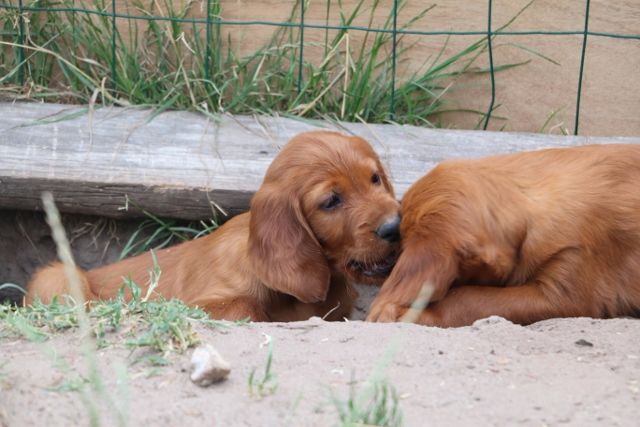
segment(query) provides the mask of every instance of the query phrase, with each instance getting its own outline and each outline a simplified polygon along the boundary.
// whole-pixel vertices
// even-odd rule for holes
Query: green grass
[[[394,336],[392,340],[387,344],[382,355],[377,361],[374,369],[360,387],[356,387],[357,383],[352,372],[348,396],[344,399],[331,392],[331,405],[336,409],[341,427],[379,426],[392,427],[399,427],[403,425],[401,408],[399,402],[399,397],[394,386],[389,383],[385,373],[396,355],[403,346],[403,336]],[[421,312],[427,306],[433,291],[433,286],[428,282],[424,282],[416,299],[400,321],[410,323],[414,323]]]
[[[268,347],[267,359],[265,365],[264,371],[261,377],[258,377],[256,367],[252,368],[248,377],[248,387],[250,396],[253,396],[261,398],[274,393],[277,389],[278,383],[275,375],[272,369],[273,365],[273,340],[271,336],[265,335]]]
[[[125,286],[133,297],[128,302],[124,296],[124,288],[118,297],[111,300],[95,301],[87,304],[87,314],[90,320],[91,332],[99,347],[105,347],[110,345],[123,344],[132,349],[147,348],[158,356],[151,359],[159,364],[165,363],[164,357],[172,353],[181,353],[198,343],[198,338],[193,328],[194,322],[221,328],[225,328],[244,322],[228,322],[211,320],[205,312],[198,308],[191,307],[178,300],[166,300],[159,298],[146,300],[140,296],[140,290],[135,284],[129,283]],[[35,301],[30,307],[18,307],[7,305],[0,305],[0,339],[23,337],[32,341],[40,342],[47,341],[52,335],[66,331],[78,329],[79,325],[76,302],[70,297],[55,299],[50,305]],[[124,335],[119,335],[120,331],[126,331]]]
[[[36,299],[31,306],[19,307],[7,305],[0,305],[0,338],[11,336],[21,336],[32,341],[42,342],[48,340],[52,335],[66,330],[80,328],[81,316],[86,313],[90,330],[99,348],[124,342],[126,346],[132,349],[149,348],[154,354],[145,356],[146,360],[159,365],[167,363],[165,357],[172,353],[182,353],[199,342],[193,327],[194,322],[219,327],[226,327],[245,322],[230,322],[211,320],[207,313],[196,307],[191,307],[176,299],[167,300],[154,293],[162,273],[153,252],[154,267],[150,274],[150,284],[143,296],[139,285],[126,278],[116,297],[112,299],[87,302],[84,309],[79,309],[78,304],[71,296],[57,297],[49,304],[44,304]],[[115,333],[123,329],[126,324],[126,333],[123,337]]]
[[[155,257],[154,249],[179,241],[187,240],[213,231],[218,226],[214,221],[188,225],[182,225],[147,214],[148,220],[142,223],[130,238],[121,254],[123,258],[151,249],[155,267],[149,272],[150,284],[144,296],[137,284],[125,278],[117,296],[110,300],[93,301],[85,303],[86,310],[79,310],[77,301],[71,296],[56,298],[48,305],[37,300],[29,307],[17,307],[6,304],[0,306],[0,337],[21,336],[32,341],[41,342],[48,340],[53,334],[80,327],[79,316],[86,312],[89,320],[91,332],[99,348],[124,340],[124,344],[131,349],[148,348],[155,354],[144,356],[154,364],[166,364],[164,357],[173,352],[181,353],[199,341],[192,327],[193,323],[207,324],[216,327],[226,327],[244,322],[228,322],[211,320],[203,310],[188,306],[178,299],[168,300],[154,293],[162,273]],[[0,285],[0,290],[16,290],[24,293],[23,289],[13,284],[8,283]],[[125,323],[127,332],[124,338],[117,334]],[[147,228],[152,226],[153,230],[149,234]]]
[[[81,5],[75,0],[29,0],[23,5],[60,9],[43,12],[25,12],[22,22],[16,10],[0,9],[0,97],[78,103],[152,106],[159,112],[169,109],[187,109],[205,113],[226,112],[238,114],[279,112],[291,116],[373,122],[394,122],[436,126],[438,113],[447,110],[445,101],[451,79],[464,74],[489,72],[474,66],[476,59],[486,52],[487,40],[482,38],[448,57],[443,56],[444,49],[421,71],[394,81],[390,57],[393,41],[392,34],[367,32],[363,43],[350,42],[354,30],[325,31],[324,42],[304,42],[304,48],[321,48],[325,55],[319,63],[304,60],[299,81],[300,29],[296,26],[278,27],[268,42],[251,54],[240,56],[230,41],[222,39],[220,26],[189,22],[196,4],[187,0],[180,8],[170,0],[151,2],[133,1],[138,14],[146,16],[162,15],[174,18],[171,22],[150,20],[144,31],[138,28],[137,21],[118,18],[127,33],[114,32],[110,16],[68,11],[68,7]],[[380,0],[360,0],[352,12],[345,11],[338,0],[337,5],[341,26],[353,25],[357,18],[364,17],[372,27],[374,18],[384,10]],[[411,45],[399,34],[397,57],[398,67],[412,55]],[[423,20],[433,6],[429,6],[398,28],[410,28]],[[108,12],[111,2],[103,0],[87,0],[92,10]],[[224,14],[219,0],[212,0],[212,22]],[[300,3],[296,2],[286,23],[298,23]],[[380,28],[388,30],[393,27],[391,10]],[[499,71],[520,64],[507,64],[495,67]],[[332,2],[327,2],[327,23]],[[112,53],[112,40],[115,40],[115,61]],[[407,2],[401,0],[399,6],[400,13]],[[483,118],[484,112],[468,111]],[[390,112],[393,95],[395,115]],[[17,0],[9,0],[9,4],[17,5]],[[21,24],[24,36],[20,37]]]
[[[211,320],[205,312],[176,300],[165,300],[154,293],[161,276],[161,270],[153,253],[154,267],[150,273],[150,283],[145,294],[132,280],[126,280],[115,299],[85,302],[80,288],[69,245],[51,194],[46,192],[43,196],[43,204],[56,246],[70,284],[70,296],[54,299],[51,304],[44,304],[36,300],[30,307],[18,307],[10,305],[0,305],[0,339],[21,337],[38,342],[45,342],[54,334],[67,330],[77,330],[80,340],[80,348],[85,369],[74,368],[64,360],[56,357],[56,352],[50,348],[49,355],[64,375],[63,381],[49,390],[57,392],[77,392],[87,412],[89,426],[109,425],[128,426],[128,372],[126,366],[115,366],[116,391],[108,389],[106,377],[97,364],[98,348],[114,345],[124,345],[134,351],[142,348],[142,357],[134,358],[132,362],[144,361],[153,365],[168,365],[167,356],[172,353],[181,353],[199,341],[192,325],[197,322],[221,327],[229,326],[234,323]]]
[[[403,425],[402,414],[399,404],[399,398],[394,387],[385,380],[367,381],[359,390],[355,386],[356,382],[352,379],[348,397],[345,399],[340,399],[333,395],[332,401],[338,413],[340,426],[345,427],[381,426],[390,427],[399,427]]]
[[[118,388],[117,393],[106,389],[106,376],[95,364],[97,349],[112,346],[125,346],[133,352],[139,350],[134,357],[130,357],[130,364],[143,363],[152,367],[169,365],[168,355],[181,353],[200,342],[193,328],[194,323],[198,323],[220,328],[227,328],[244,322],[212,321],[205,312],[197,308],[190,307],[178,300],[150,299],[153,287],[143,296],[139,287],[128,281],[117,297],[111,300],[90,302],[85,306],[88,319],[88,328],[95,344],[89,348],[90,353],[85,357],[88,367],[87,372],[80,372],[58,359],[58,368],[64,375],[64,381],[49,390],[57,392],[77,392],[88,412],[90,425],[127,425],[127,386],[129,379],[126,366],[115,366]],[[18,307],[0,304],[0,342],[4,339],[21,337],[38,342],[45,342],[53,335],[69,330],[78,330],[82,335],[82,329],[78,313],[85,312],[70,296],[46,304],[36,301],[30,307]],[[101,413],[99,407],[108,408],[108,415]],[[152,276],[152,281],[160,278],[157,270]],[[125,290],[130,294],[130,300],[125,300]]]
[[[192,223],[185,224],[183,222],[172,219],[158,217],[144,210],[146,219],[142,221],[131,235],[124,246],[120,254],[120,260],[132,256],[138,255],[153,249],[160,249],[178,243],[194,239],[210,233],[216,230],[219,226],[218,222],[214,219]]]

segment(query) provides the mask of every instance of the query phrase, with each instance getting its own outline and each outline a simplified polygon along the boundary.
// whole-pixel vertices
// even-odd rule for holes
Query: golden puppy
[[[443,163],[413,185],[402,201],[402,254],[372,305],[368,319],[376,321],[394,321],[400,318],[418,295],[423,284],[434,286],[431,303],[418,318],[418,323],[441,326],[462,326],[491,315],[499,315],[517,323],[526,324],[554,317],[587,316],[601,318],[639,314],[640,308],[640,145],[604,145],[537,151],[472,160],[451,161]]]
[[[297,135],[282,149],[268,169],[262,185],[252,200],[250,212],[234,217],[211,235],[156,252],[161,274],[156,292],[166,298],[179,298],[188,304],[201,307],[217,319],[240,319],[248,317],[255,321],[289,321],[330,314],[329,319],[339,319],[349,315],[356,294],[348,281],[380,283],[391,268],[399,235],[399,206],[378,156],[365,140],[332,132],[310,132]],[[87,272],[78,270],[86,299],[114,298],[126,278],[130,278],[145,290],[148,286],[149,272],[153,267],[152,254],[145,254]],[[27,305],[37,297],[49,303],[55,295],[69,293],[62,264],[56,263],[37,272],[28,285]]]

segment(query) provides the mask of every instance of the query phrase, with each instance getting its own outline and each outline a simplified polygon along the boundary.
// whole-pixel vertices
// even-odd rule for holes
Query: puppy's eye
[[[341,205],[342,201],[342,200],[339,194],[334,193],[320,205],[321,209],[329,211],[334,209]]]
[[[381,179],[379,174],[378,173],[374,173],[371,178],[371,182],[376,185],[378,185],[381,183]]]

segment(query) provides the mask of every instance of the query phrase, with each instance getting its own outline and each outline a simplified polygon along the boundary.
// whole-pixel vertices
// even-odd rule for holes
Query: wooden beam
[[[439,162],[448,158],[478,157],[495,154],[551,147],[614,142],[640,143],[640,138],[598,138],[491,132],[424,129],[412,126],[336,123],[271,117],[219,115],[212,119],[201,114],[184,112],[165,112],[155,116],[153,111],[146,109],[107,107],[91,111],[86,107],[52,104],[0,103],[0,209],[40,209],[40,193],[45,190],[52,191],[62,211],[101,215],[109,217],[140,217],[142,208],[157,215],[188,219],[210,218],[218,206],[232,215],[246,210],[251,196],[261,183],[264,173],[281,146],[297,133],[314,129],[335,129],[363,136],[376,148],[391,174],[399,198],[410,185]]]

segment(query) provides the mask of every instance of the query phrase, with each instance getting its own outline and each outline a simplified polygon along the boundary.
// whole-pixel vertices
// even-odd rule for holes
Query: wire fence
[[[26,50],[25,27],[26,14],[39,12],[83,14],[97,16],[110,19],[112,28],[111,36],[110,84],[114,88],[118,81],[116,62],[116,49],[118,41],[116,27],[118,20],[162,21],[206,26],[206,41],[204,64],[205,79],[211,79],[211,68],[215,49],[221,50],[220,37],[213,37],[214,30],[219,33],[221,26],[270,26],[284,28],[295,28],[299,30],[297,76],[296,86],[299,93],[304,90],[305,31],[312,29],[324,30],[355,31],[388,34],[392,37],[391,66],[391,93],[388,106],[389,116],[393,120],[396,107],[396,80],[399,36],[480,36],[486,38],[489,67],[488,74],[490,78],[491,94],[486,111],[483,115],[483,128],[487,129],[493,113],[496,100],[496,68],[493,55],[493,46],[495,37],[549,36],[567,36],[576,35],[582,37],[579,72],[577,78],[577,92],[575,120],[573,134],[578,135],[580,122],[580,109],[586,52],[589,38],[594,37],[640,40],[640,34],[621,34],[589,30],[590,10],[590,0],[585,0],[584,9],[584,28],[567,31],[514,31],[502,28],[494,29],[493,22],[493,0],[487,0],[487,21],[486,30],[478,31],[447,31],[443,30],[425,31],[398,27],[398,11],[400,0],[392,0],[392,28],[379,28],[367,26],[319,24],[306,22],[305,15],[309,0],[297,2],[295,7],[299,7],[298,22],[285,21],[277,22],[262,20],[233,20],[223,19],[220,15],[220,0],[207,0],[206,18],[191,18],[175,16],[158,16],[125,14],[118,11],[116,0],[111,0],[111,11],[106,10],[70,7],[58,7],[30,5],[24,5],[22,0],[18,0],[18,4],[0,3],[0,10],[13,11],[18,13],[18,29],[14,34],[18,66],[16,76],[21,84],[25,83]],[[0,82],[6,81],[8,76],[0,76]]]

